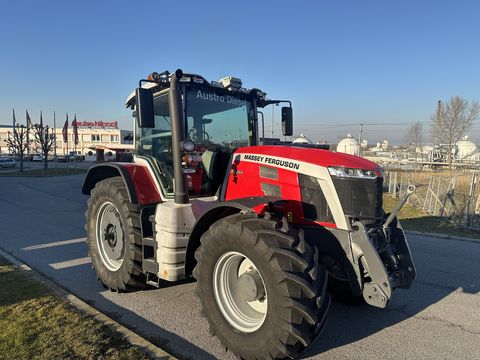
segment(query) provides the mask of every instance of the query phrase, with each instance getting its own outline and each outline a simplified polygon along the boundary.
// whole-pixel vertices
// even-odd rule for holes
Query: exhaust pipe
[[[179,88],[179,81],[183,75],[182,70],[177,69],[171,77],[170,83],[169,98],[170,114],[172,126],[172,141],[174,165],[174,181],[175,189],[174,202],[177,204],[185,204],[189,203],[189,198],[185,178],[181,164],[182,162],[181,158],[182,154],[181,147],[181,143],[184,139],[184,120],[183,105],[181,95],[181,91]]]

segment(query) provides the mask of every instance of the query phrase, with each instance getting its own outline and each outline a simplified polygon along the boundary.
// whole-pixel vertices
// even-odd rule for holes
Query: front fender
[[[200,245],[200,238],[208,229],[215,222],[225,217],[241,212],[256,212],[253,210],[261,205],[280,200],[282,200],[276,197],[262,196],[264,197],[252,197],[242,198],[224,202],[219,202],[210,208],[198,218],[192,230],[187,249],[185,274],[187,277],[191,275],[196,263],[196,261],[194,256],[195,252]]]

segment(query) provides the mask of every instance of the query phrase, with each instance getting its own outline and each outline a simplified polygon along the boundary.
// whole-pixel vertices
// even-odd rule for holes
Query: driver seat
[[[205,173],[205,179],[202,186],[203,188],[203,192],[210,193],[214,190],[213,188],[215,180],[215,165],[218,154],[216,151],[205,150],[205,151],[202,155],[202,162]]]

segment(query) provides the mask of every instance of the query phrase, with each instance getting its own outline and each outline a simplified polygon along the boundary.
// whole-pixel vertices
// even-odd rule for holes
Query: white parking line
[[[71,260],[55,263],[50,264],[48,265],[57,270],[86,264],[91,263],[91,261],[90,257],[85,257],[83,258],[82,258]]]
[[[87,238],[79,238],[77,239],[66,240],[49,243],[35,245],[26,247],[21,249],[22,250],[26,251],[35,250],[53,247],[59,246],[72,244],[76,243],[85,242]]]

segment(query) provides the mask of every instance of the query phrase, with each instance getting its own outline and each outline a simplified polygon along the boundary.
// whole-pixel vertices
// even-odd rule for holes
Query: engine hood
[[[369,170],[374,170],[378,168],[377,164],[361,157],[342,153],[333,152],[328,150],[309,148],[303,148],[291,146],[277,145],[267,145],[265,146],[254,146],[238,148],[235,153],[238,154],[253,154],[268,157],[268,156],[284,158],[312,164],[325,167],[334,166],[339,166]]]

